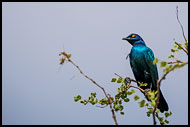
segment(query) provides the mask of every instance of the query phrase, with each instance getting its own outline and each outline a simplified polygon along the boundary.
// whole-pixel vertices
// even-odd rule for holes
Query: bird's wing
[[[154,55],[151,49],[149,48],[148,48],[146,56],[145,55],[145,59],[147,66],[148,66],[152,81],[152,89],[156,90],[157,88],[158,73],[156,64],[153,64],[154,59]]]

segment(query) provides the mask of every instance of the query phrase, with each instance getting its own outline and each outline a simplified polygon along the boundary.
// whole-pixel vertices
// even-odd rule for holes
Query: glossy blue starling
[[[122,39],[125,40],[126,40],[133,46],[129,55],[130,61],[130,65],[132,69],[136,81],[143,83],[147,83],[147,85],[145,86],[140,86],[140,85],[138,82],[137,85],[139,86],[143,89],[145,90],[146,89],[157,90],[157,80],[159,79],[158,74],[157,68],[156,64],[153,64],[154,59],[154,55],[151,49],[147,47],[143,39],[137,34],[133,33],[134,34],[131,34],[127,37]],[[160,91],[160,97],[158,105],[158,110],[159,108],[161,112],[168,111],[168,105],[162,94],[161,89]],[[147,100],[149,100],[146,96]]]

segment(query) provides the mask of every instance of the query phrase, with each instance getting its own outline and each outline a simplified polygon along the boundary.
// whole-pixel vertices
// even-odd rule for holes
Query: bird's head
[[[134,46],[136,44],[137,44],[141,43],[145,45],[144,40],[137,34],[133,33],[131,34],[125,38],[122,38],[122,40],[127,40],[130,44]]]

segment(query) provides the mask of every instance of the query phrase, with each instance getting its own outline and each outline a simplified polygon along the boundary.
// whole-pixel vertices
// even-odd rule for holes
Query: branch
[[[179,46],[185,53],[186,51],[187,56],[188,54],[188,49],[184,48],[183,46],[176,42],[174,43]]]
[[[142,92],[144,93],[145,91],[141,88],[137,86],[135,86],[131,84],[129,84],[127,88],[121,93],[117,99],[116,98],[114,102],[117,102],[121,97],[128,89],[132,87],[138,89]],[[131,77],[127,77],[124,79],[126,79],[128,83],[132,81],[133,82],[138,82],[136,80],[129,78]],[[116,73],[113,73],[116,75],[122,78],[121,76]],[[126,83],[125,84],[126,86]]]
[[[156,125],[155,114],[155,112],[157,108],[159,102],[160,94],[160,86],[163,79],[165,79],[166,76],[177,67],[173,66],[170,70],[163,75],[158,81],[157,79],[157,92],[158,90],[157,94],[156,98],[157,98],[155,106],[153,112],[153,121],[154,125]]]
[[[165,73],[157,82],[157,92],[158,90],[157,94],[156,99],[157,97],[155,108],[154,106],[153,115],[153,122],[155,126],[156,124],[155,115],[156,115],[155,111],[156,111],[159,101],[160,95],[160,86],[163,79],[165,79],[166,76],[177,67],[173,66],[170,70]],[[187,40],[185,36],[183,27],[178,17],[178,5],[176,8],[176,12],[178,23],[180,24],[182,31],[185,42],[187,43]],[[182,49],[183,49],[184,53],[185,51],[188,56],[188,49],[184,48],[183,46],[176,42],[174,43],[177,45]],[[168,64],[180,63],[184,63],[184,65],[188,64],[188,62],[183,62],[179,60],[176,60],[176,62],[168,62]]]
[[[66,52],[62,52],[58,55],[63,55],[66,57],[62,58],[61,61],[60,65],[61,63],[62,65],[67,57],[68,62],[69,62],[75,66],[83,76],[89,80],[103,91],[108,100],[108,104],[110,105],[111,113],[112,111],[112,116],[116,125],[118,125],[118,122],[117,122],[115,113],[113,108],[112,107],[112,102],[110,98],[110,95],[106,93],[105,89],[97,83],[96,82],[96,81],[89,77],[84,73],[83,72],[78,65],[77,65],[70,59],[71,55],[72,54],[67,54]],[[62,59],[64,59],[64,61],[62,61]]]
[[[180,63],[184,63],[182,61],[178,60],[174,61],[176,62],[169,62],[166,64],[171,64]]]
[[[185,42],[187,42],[187,40],[185,36],[183,27],[178,17],[178,6],[176,6],[176,12],[178,23],[180,24],[182,31]]]

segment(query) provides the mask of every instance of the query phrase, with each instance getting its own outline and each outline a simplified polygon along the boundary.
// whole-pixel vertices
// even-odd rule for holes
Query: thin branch
[[[103,108],[107,107],[109,105],[101,106],[96,105],[96,107]]]
[[[158,93],[156,97],[157,98],[155,106],[153,112],[153,124],[156,125],[156,121],[155,117],[156,113],[155,112],[158,106],[160,95],[160,87],[162,80],[164,80],[167,75],[177,67],[173,66],[170,70],[165,73],[157,82],[157,92],[158,90],[157,94]],[[185,42],[187,42],[187,40],[184,33],[183,27],[178,17],[178,7],[177,5],[176,10],[177,19],[181,27],[183,35]],[[184,53],[185,51],[188,56],[188,50],[186,49],[178,43],[176,42],[174,43],[184,50]],[[179,63],[184,63],[184,65],[189,63],[187,62],[185,62],[185,63],[181,61],[177,60],[175,61],[177,62],[168,62],[168,64]]]
[[[178,43],[176,42],[174,43],[177,45],[188,55],[188,50]]]
[[[112,105],[110,97],[106,92],[104,88],[97,83],[96,84],[96,80],[95,82],[92,78],[89,77],[84,73],[83,72],[78,65],[77,65],[70,59],[71,58],[67,56],[69,55],[65,55],[65,56],[71,64],[72,64],[78,69],[80,73],[94,84],[101,89],[102,89],[102,90],[107,98],[108,100],[108,104],[110,105],[111,113],[112,111],[112,116],[116,125],[118,125],[118,122],[117,122],[115,113],[113,107],[112,109]],[[63,52],[62,54],[64,55]]]
[[[177,67],[173,66],[170,70],[165,73],[158,81],[157,79],[157,92],[158,90],[157,94],[156,98],[157,98],[155,106],[153,112],[153,121],[154,125],[156,125],[155,114],[155,112],[158,106],[160,95],[160,86],[163,79],[165,79],[166,76]]]
[[[121,97],[128,89],[132,87],[138,89],[142,92],[144,93],[145,91],[141,88],[137,86],[131,85],[133,84],[126,85],[126,83],[124,84],[127,86],[129,86],[123,91],[122,92],[117,99],[116,98],[114,102],[117,102]],[[137,82],[137,81],[128,77],[124,78],[130,82],[133,81],[133,82]],[[116,73],[113,73],[116,75],[122,78],[121,76]]]
[[[124,78],[129,81],[131,81],[137,83],[137,81],[129,77]],[[116,75],[122,78],[121,76],[116,73],[113,73]]]
[[[176,11],[177,19],[181,27],[183,35],[185,42],[187,42],[187,40],[185,36],[183,27],[178,17],[178,6],[176,6]]]
[[[169,62],[166,64],[171,64],[180,63],[184,63],[182,61],[178,60],[177,60],[173,62]]]

